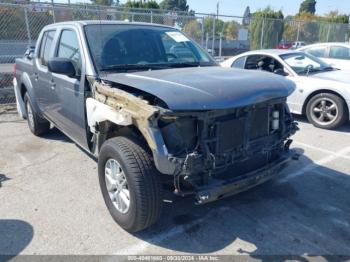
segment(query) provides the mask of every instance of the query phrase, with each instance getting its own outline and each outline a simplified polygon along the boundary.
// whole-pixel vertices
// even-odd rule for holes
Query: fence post
[[[298,21],[297,24],[298,22],[297,36],[296,42],[297,41],[298,42],[299,41],[300,33],[300,23],[302,22]]]
[[[263,45],[264,35],[265,19],[265,17],[263,17],[262,27],[261,34],[260,49],[263,49]]]
[[[326,43],[327,42],[329,42],[329,38],[331,29],[331,25],[329,22],[328,26],[327,39]]]
[[[54,6],[54,2],[55,1],[51,0],[52,10],[53,22],[56,23],[55,10]]]
[[[24,10],[25,20],[26,28],[28,40],[28,45],[30,46],[32,41],[31,40],[31,35],[30,30],[28,17],[27,6],[24,6]]]
[[[213,36],[212,41],[212,55],[215,56],[215,50],[214,52],[215,48],[215,39],[216,31],[215,33],[216,29],[216,16],[214,13],[213,18],[213,33],[212,38]]]
[[[206,51],[208,51],[209,45],[209,34],[207,31],[206,36]]]
[[[205,29],[204,26],[204,17],[202,17],[201,30],[201,44],[203,48],[204,46],[204,32],[205,34],[204,29]]]
[[[151,19],[151,21],[149,22],[153,23],[153,10],[151,10],[151,15],[150,13]]]
[[[219,56],[221,60],[222,54],[222,39],[223,35],[224,34],[220,33],[219,48]]]

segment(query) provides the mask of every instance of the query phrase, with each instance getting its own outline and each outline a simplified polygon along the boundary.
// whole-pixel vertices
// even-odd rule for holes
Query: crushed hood
[[[268,73],[227,68],[223,68],[214,66],[216,67],[202,67],[160,70],[146,71],[131,73],[122,73],[108,74],[100,79],[135,88],[153,95],[164,101],[171,110],[200,110],[223,109],[240,107],[263,102],[276,98],[288,97],[294,90],[294,85],[291,81],[287,80],[282,77]]]

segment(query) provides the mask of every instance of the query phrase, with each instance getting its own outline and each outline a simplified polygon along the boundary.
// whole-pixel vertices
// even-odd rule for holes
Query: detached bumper
[[[277,160],[264,167],[239,177],[223,180],[216,179],[211,181],[209,185],[198,189],[196,195],[196,204],[204,204],[245,191],[251,188],[263,183],[277,175],[286,167],[291,160],[296,160],[300,157],[295,151],[291,150],[290,151]]]

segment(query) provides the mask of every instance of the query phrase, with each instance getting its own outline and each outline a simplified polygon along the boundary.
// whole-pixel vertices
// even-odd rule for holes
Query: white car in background
[[[350,43],[321,43],[306,46],[297,50],[302,51],[312,55],[319,58],[333,67],[350,72]]]
[[[293,42],[291,49],[296,49],[300,48],[307,45],[306,44],[306,43],[302,41],[295,41],[297,42]]]
[[[260,70],[281,75],[293,81],[296,85],[296,89],[288,98],[288,104],[292,113],[297,114],[305,114],[310,122],[317,127],[327,129],[334,129],[349,121],[350,95],[350,77],[348,73],[334,68],[325,63],[317,58],[302,52],[289,50],[279,50],[263,50],[247,52],[231,58],[220,64],[224,67],[231,67],[250,70]]]

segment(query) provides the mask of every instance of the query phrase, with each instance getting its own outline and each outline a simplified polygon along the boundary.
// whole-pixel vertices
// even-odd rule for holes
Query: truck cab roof
[[[157,27],[174,28],[173,27],[165,25],[156,24],[139,22],[120,21],[102,20],[79,20],[77,21],[68,21],[56,23],[51,24],[44,27],[44,29],[48,29],[60,26],[67,26],[67,25],[71,26],[82,27],[88,25],[136,25],[140,26],[140,25],[144,26]]]

